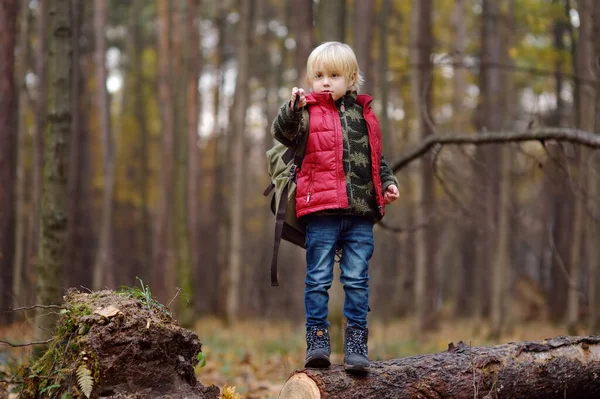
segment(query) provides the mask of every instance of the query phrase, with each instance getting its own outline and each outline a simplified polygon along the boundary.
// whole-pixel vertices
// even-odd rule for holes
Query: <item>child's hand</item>
[[[384,194],[384,198],[385,204],[389,204],[399,198],[399,192],[397,187],[393,184],[392,184],[387,187],[387,188]]]
[[[298,110],[306,105],[306,99],[304,89],[295,87],[292,90],[291,102],[290,100],[289,106],[292,111],[294,111],[294,103],[297,97],[299,96],[298,106],[297,110]]]

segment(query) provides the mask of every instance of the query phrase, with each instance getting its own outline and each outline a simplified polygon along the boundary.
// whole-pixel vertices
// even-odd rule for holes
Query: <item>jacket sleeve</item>
[[[399,188],[398,181],[393,172],[386,161],[383,154],[381,158],[380,169],[380,176],[382,184],[382,188],[385,193],[386,188],[392,184]]]
[[[294,112],[289,107],[289,102],[285,102],[281,107],[277,116],[274,120],[271,126],[271,134],[276,140],[289,147],[297,145],[301,137],[306,133],[307,129],[308,112],[305,109]]]

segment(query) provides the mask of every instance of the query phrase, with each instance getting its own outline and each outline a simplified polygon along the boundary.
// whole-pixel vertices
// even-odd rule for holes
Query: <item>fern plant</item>
[[[78,368],[76,372],[78,385],[81,390],[88,399],[90,396],[94,386],[94,380],[91,372],[85,364],[81,364]]]

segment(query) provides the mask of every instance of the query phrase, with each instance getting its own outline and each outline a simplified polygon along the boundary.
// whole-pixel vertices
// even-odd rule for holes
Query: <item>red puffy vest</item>
[[[334,101],[329,93],[311,93],[306,96],[309,115],[309,133],[302,165],[297,176],[296,203],[296,213],[298,218],[325,209],[343,209],[349,206],[346,188],[346,180],[343,168],[343,136],[340,118]],[[382,144],[380,128],[376,117],[370,106],[372,99],[369,95],[358,95],[356,101],[363,109],[363,115],[367,124],[371,154],[372,176],[380,216],[384,216],[385,206],[380,175],[380,164],[382,153]]]

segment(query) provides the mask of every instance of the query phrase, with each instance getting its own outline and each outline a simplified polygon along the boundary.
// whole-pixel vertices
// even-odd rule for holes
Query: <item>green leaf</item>
[[[60,384],[55,384],[48,386],[39,391],[40,395],[53,389],[59,388],[60,386]]]
[[[199,352],[197,356],[197,359],[199,362],[198,366],[202,368],[206,366],[206,361],[204,353],[200,352]]]

